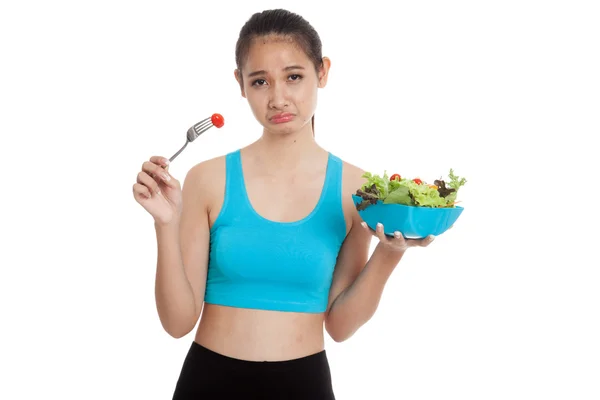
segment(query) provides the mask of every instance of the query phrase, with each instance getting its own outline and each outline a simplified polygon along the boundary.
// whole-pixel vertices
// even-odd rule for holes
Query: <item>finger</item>
[[[165,171],[161,168],[161,165],[151,161],[145,161],[142,165],[142,166],[141,170],[145,172],[149,175],[153,177],[157,177],[161,173]]]
[[[137,183],[141,184],[145,186],[149,189],[151,193],[154,193],[158,194],[160,193],[160,189],[158,183],[151,177],[146,173],[142,171],[141,170],[138,174],[137,179]]]
[[[161,156],[153,156],[148,160],[151,162],[164,168],[168,168],[168,167],[170,163],[169,159],[166,158]]]
[[[384,232],[384,228],[383,224],[379,223],[377,223],[376,228],[376,235],[380,241],[384,241],[388,240]]]
[[[397,231],[395,231],[394,234],[394,238],[397,239],[401,239],[402,241],[406,241],[405,240],[401,232]]]
[[[170,160],[164,157],[156,156],[155,157],[151,157],[151,159],[150,160],[161,168],[166,171],[168,171],[170,163]]]
[[[422,247],[426,247],[427,246],[435,239],[435,236],[434,235],[430,235],[420,240],[419,241],[418,245]]]
[[[170,175],[167,170],[163,169],[162,166],[156,164],[150,161],[146,161],[142,166],[142,171],[146,172],[149,176],[153,178],[158,182],[164,182],[167,186],[174,187],[178,184],[172,181],[172,177]]]
[[[161,176],[162,182],[167,186],[171,188],[178,188],[180,185],[179,181],[171,176],[168,172],[168,167],[166,167],[162,172],[160,176]]]
[[[151,197],[151,193],[145,185],[139,183],[135,183],[133,186],[134,197],[139,200],[139,199],[143,198],[144,199],[148,199]]]
[[[366,230],[373,235],[377,234],[376,233],[375,230],[371,229],[367,223],[363,221],[362,223],[361,221],[361,226]]]

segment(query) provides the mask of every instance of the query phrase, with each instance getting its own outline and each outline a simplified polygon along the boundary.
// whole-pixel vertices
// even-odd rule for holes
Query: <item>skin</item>
[[[225,177],[225,156],[198,163],[187,173],[182,192],[179,182],[168,174],[165,157],[153,157],[143,165],[134,188],[135,199],[154,216],[158,247],[156,290],[157,309],[164,328],[172,337],[182,337],[192,331],[200,318],[194,341],[226,356],[255,361],[272,361],[293,359],[320,352],[324,347],[324,330],[337,342],[345,341],[373,316],[388,278],[409,247],[429,245],[433,239],[405,240],[402,236],[390,238],[383,234],[383,230],[372,231],[363,224],[351,200],[351,194],[364,183],[363,170],[347,162],[343,164],[342,196],[347,235],[340,251],[329,296],[329,305],[326,313],[314,314],[232,308],[204,303],[203,298],[206,282],[209,246],[209,231],[219,214],[224,199]],[[315,142],[310,119],[316,111],[318,90],[325,87],[331,63],[325,56],[319,71],[303,51],[285,38],[264,37],[254,40],[242,69],[234,72],[242,94],[247,100],[256,119],[264,128],[260,139],[241,149],[242,166],[249,199],[254,209],[264,218],[284,222],[297,221],[310,213],[317,203],[324,181],[328,152]],[[283,112],[294,114],[293,120],[276,125],[271,118]],[[373,236],[379,241],[369,260],[368,253]],[[276,185],[277,191],[263,190]]]

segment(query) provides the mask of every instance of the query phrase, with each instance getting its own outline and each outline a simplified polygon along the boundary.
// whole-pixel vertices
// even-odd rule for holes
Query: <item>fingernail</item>
[[[162,175],[165,180],[170,181],[170,179],[171,179],[169,175],[165,173],[162,174]]]
[[[366,222],[362,222],[361,225],[365,228],[367,228],[367,226]]]
[[[380,229],[384,226],[380,223],[377,223],[377,228]]]
[[[432,241],[436,238],[435,237],[434,235],[430,235],[429,238],[430,241]]]
[[[165,159],[164,163],[166,164],[164,165],[169,165],[170,163],[171,162],[167,159]]]
[[[399,231],[396,231],[395,230],[394,235],[396,238],[400,238],[401,234]]]

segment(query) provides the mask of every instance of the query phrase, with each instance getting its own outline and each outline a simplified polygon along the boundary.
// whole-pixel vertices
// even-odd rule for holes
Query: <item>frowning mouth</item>
[[[282,114],[277,114],[269,118],[269,120],[273,123],[277,124],[284,123],[292,121],[295,117],[295,115],[290,113],[280,113]]]

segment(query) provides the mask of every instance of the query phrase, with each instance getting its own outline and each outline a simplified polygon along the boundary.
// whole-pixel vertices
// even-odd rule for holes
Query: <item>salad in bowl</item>
[[[459,188],[466,184],[466,179],[455,175],[453,169],[449,169],[448,180],[437,179],[431,184],[417,178],[410,179],[395,173],[389,177],[386,172],[381,176],[367,172],[362,176],[367,180],[352,196],[359,214],[371,229],[375,230],[377,223],[383,223],[385,235],[393,235],[393,231],[400,231],[406,239],[419,239],[431,235],[440,235],[450,228],[456,221],[465,208],[456,205]]]

